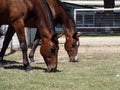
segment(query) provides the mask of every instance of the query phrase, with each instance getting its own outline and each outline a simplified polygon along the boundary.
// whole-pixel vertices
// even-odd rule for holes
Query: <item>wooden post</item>
[[[105,17],[108,21],[109,22],[108,25],[109,27],[109,25],[112,26],[113,26],[114,12],[113,10],[109,11],[104,11]],[[104,0],[104,8],[114,8],[115,4],[115,2],[114,4],[115,0]],[[105,29],[105,32],[109,32],[113,31],[109,28]],[[109,19],[110,19],[111,20],[109,20]]]
[[[115,4],[115,2],[114,4],[115,0],[104,0],[104,8],[114,8]]]

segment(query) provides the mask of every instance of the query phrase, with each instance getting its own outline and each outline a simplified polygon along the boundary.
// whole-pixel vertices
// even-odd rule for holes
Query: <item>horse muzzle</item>
[[[78,62],[78,56],[74,56],[76,57],[69,57],[69,61],[72,62]]]

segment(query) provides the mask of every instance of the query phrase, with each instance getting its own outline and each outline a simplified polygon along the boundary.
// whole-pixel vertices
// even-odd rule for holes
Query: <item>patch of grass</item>
[[[60,70],[60,72],[52,73],[45,73],[44,70],[46,67],[46,65],[44,63],[32,65],[33,69],[33,72],[31,73],[27,73],[23,70],[22,63],[16,61],[22,57],[16,57],[16,54],[20,55],[18,54],[20,53],[16,53],[12,55],[4,57],[7,59],[9,63],[5,65],[6,70],[4,71],[0,71],[0,90],[120,90],[120,54],[118,53],[112,53],[98,52],[94,53],[90,52],[92,53],[80,53],[79,56],[79,62],[75,63],[67,62],[60,62],[59,60],[58,66],[58,70]],[[15,63],[11,63],[12,61]]]

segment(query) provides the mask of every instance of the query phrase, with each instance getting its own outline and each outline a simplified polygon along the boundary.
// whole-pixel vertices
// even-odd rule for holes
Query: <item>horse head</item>
[[[62,34],[57,34],[53,35],[50,39],[45,39],[47,38],[41,39],[43,40],[42,43],[41,47],[40,52],[43,57],[48,68],[47,71],[50,72],[55,72],[57,68],[58,54],[59,47],[58,44],[58,38],[62,36]]]
[[[72,62],[77,62],[78,60],[78,48],[80,44],[79,39],[79,38],[81,35],[81,33],[80,32],[76,32],[71,36],[66,36],[66,41],[64,45],[65,49],[67,52],[69,56],[69,61]]]

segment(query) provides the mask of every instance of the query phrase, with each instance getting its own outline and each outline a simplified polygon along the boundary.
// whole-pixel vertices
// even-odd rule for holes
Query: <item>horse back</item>
[[[9,24],[14,21],[22,17],[23,18],[24,18],[28,15],[26,14],[29,13],[29,9],[33,8],[32,7],[32,4],[30,0],[0,0],[0,17],[1,21],[0,19],[0,25],[3,24]]]
[[[0,0],[0,13],[1,13],[6,10],[6,0]]]

